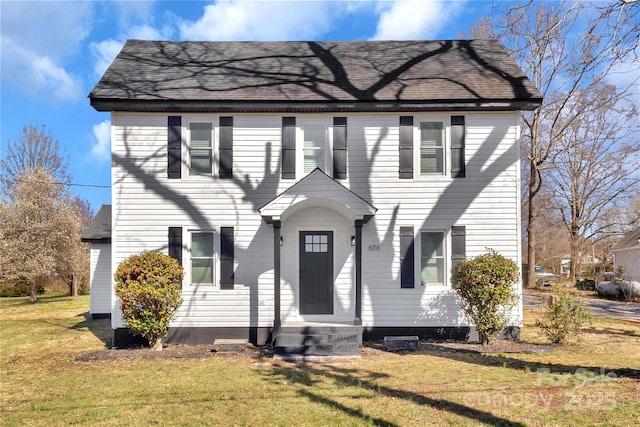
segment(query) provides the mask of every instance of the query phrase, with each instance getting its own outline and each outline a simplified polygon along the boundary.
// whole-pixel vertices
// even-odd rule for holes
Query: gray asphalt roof
[[[81,235],[81,241],[85,242],[106,243],[111,242],[111,205],[102,205],[90,224],[83,231]]]
[[[613,247],[612,250],[616,250],[628,248],[640,245],[640,227],[636,228],[638,229],[633,230],[625,235],[620,242]]]
[[[128,40],[89,96],[94,107],[100,111],[112,108],[103,101],[112,100],[132,102],[158,101],[231,102],[247,103],[259,101],[268,102],[395,102],[520,101],[529,110],[540,104],[542,96],[499,42],[494,40],[387,41],[329,42],[188,42]]]

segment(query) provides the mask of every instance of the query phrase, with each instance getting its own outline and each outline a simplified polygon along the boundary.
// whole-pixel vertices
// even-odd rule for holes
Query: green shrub
[[[554,287],[553,292],[553,296],[548,305],[543,308],[541,317],[536,322],[536,326],[540,328],[543,334],[553,343],[564,343],[574,338],[578,338],[581,329],[583,325],[590,323],[592,317],[583,299],[574,297],[569,293],[559,287]]]
[[[469,319],[475,324],[482,343],[486,344],[506,327],[509,319],[509,310],[517,303],[517,297],[511,286],[517,282],[519,274],[518,266],[515,262],[490,249],[488,253],[468,260],[461,261],[454,270],[452,281],[454,290],[461,297],[461,307]]]
[[[30,296],[30,286],[25,280],[20,280],[16,282],[4,282],[0,284],[0,297],[23,297]],[[38,284],[37,289],[37,294],[45,294],[45,288],[42,284]]]
[[[167,334],[170,322],[176,311],[182,303],[181,292],[183,269],[175,259],[158,252],[147,252],[129,257],[118,266],[115,275],[116,286],[115,293],[122,301],[120,308],[127,326],[134,335],[142,336],[148,340],[150,346],[157,350],[162,350],[162,340]]]

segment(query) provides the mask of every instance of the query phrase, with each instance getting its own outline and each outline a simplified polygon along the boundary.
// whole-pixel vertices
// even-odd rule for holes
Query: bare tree
[[[86,201],[76,197],[68,200],[64,203],[63,210],[64,215],[61,219],[61,225],[64,229],[64,239],[60,242],[62,246],[58,248],[58,255],[57,274],[66,282],[69,287],[70,296],[78,296],[80,290],[88,285],[89,281],[90,259],[90,245],[86,243],[81,243],[81,234],[84,228],[89,225],[93,217],[93,213],[90,204]]]
[[[571,121],[557,140],[552,155],[552,167],[547,175],[557,201],[563,222],[569,234],[571,254],[570,280],[574,281],[585,243],[619,230],[618,224],[602,221],[607,211],[637,195],[640,176],[633,174],[640,159],[640,145],[635,141],[639,132],[637,122],[638,112],[632,104],[611,101],[619,99],[616,88],[610,85],[601,84],[585,90],[577,90],[565,107],[561,117],[577,115],[580,110],[581,120]]]
[[[55,273],[58,261],[58,248],[62,246],[65,238],[61,220],[64,216],[60,214],[64,209],[65,187],[55,182],[53,176],[43,169],[38,167],[32,170],[24,170],[15,174],[15,182],[6,193],[9,199],[0,201],[0,254],[0,277],[6,280],[26,280],[30,286],[30,303],[37,303],[37,286],[39,282]]]
[[[68,172],[68,158],[59,156],[59,142],[53,138],[51,132],[46,130],[45,126],[37,127],[32,124],[23,127],[22,134],[18,140],[8,145],[5,157],[0,160],[0,175],[1,179],[0,186],[3,190],[4,195],[8,197],[8,192],[12,191],[14,186],[19,184],[18,180],[23,171],[34,171],[38,169],[51,175],[53,181],[66,184],[71,183],[71,178]]]
[[[91,217],[91,209],[87,203],[71,197],[67,188],[71,178],[67,171],[69,161],[58,154],[59,144],[43,126],[39,128],[30,125],[23,128],[23,133],[18,140],[8,146],[6,157],[0,160],[2,198],[0,204],[0,278],[7,280],[26,280],[30,286],[30,302],[37,303],[37,287],[39,282],[58,274],[70,284],[71,294],[75,296],[82,281],[88,280],[89,256],[87,245],[80,242],[80,233]]]
[[[610,74],[617,70],[636,53],[638,35],[640,31],[640,5],[617,2],[602,4],[563,1],[559,2],[539,3],[529,2],[523,5],[513,6],[500,3],[491,18],[482,19],[472,31],[473,37],[498,38],[513,55],[530,79],[542,92],[545,99],[542,107],[532,112],[523,112],[522,156],[526,166],[524,173],[523,198],[526,209],[528,282],[534,283],[534,271],[532,267],[536,264],[537,224],[540,213],[536,198],[543,186],[546,171],[553,166],[551,161],[557,152],[556,145],[574,126],[585,121],[590,105],[583,105],[583,109],[574,109],[572,101],[577,93],[583,91],[589,92],[603,83]],[[610,100],[611,104],[603,105],[597,100],[601,108],[609,108],[628,95],[638,82],[637,75],[616,89],[618,96]]]

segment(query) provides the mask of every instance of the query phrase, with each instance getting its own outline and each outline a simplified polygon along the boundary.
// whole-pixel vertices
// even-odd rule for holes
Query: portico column
[[[355,223],[355,292],[355,314],[354,325],[362,325],[361,313],[362,297],[362,232],[363,220],[356,220]]]
[[[280,241],[281,221],[273,221],[274,237],[274,309],[274,330],[280,328],[281,324],[281,313],[280,280],[281,282],[280,273],[280,254],[281,250],[280,245]]]

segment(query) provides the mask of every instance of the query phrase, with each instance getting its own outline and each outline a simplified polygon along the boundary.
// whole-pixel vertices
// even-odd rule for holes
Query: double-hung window
[[[189,167],[190,175],[212,175],[213,153],[213,128],[212,123],[200,122],[191,122],[189,125]]]
[[[420,250],[421,256],[420,269],[421,284],[427,286],[431,285],[444,286],[446,274],[445,273],[445,233],[436,231],[424,231],[420,233]]]
[[[330,154],[328,132],[328,125],[324,122],[318,122],[313,121],[309,122],[302,122],[301,129],[303,144],[303,170],[305,175],[317,168],[319,168],[326,173],[330,175],[329,164]]]
[[[445,173],[445,134],[444,123],[441,121],[421,121],[419,125],[420,139],[420,175],[430,175],[437,174],[441,175]]]
[[[214,239],[215,233],[211,231],[193,231],[191,234],[191,283],[195,285],[214,285]]]

